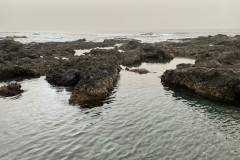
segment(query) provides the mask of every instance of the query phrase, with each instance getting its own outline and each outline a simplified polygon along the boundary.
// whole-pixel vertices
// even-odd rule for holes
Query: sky
[[[113,32],[136,31],[144,31],[146,32],[162,30],[190,30],[205,29],[240,29],[240,22],[239,18],[240,12],[240,0],[0,0],[0,32],[21,31],[63,31],[86,32]]]

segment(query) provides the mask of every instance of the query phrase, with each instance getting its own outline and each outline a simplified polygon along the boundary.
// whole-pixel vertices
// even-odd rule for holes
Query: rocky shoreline
[[[179,42],[170,41],[154,43],[142,43],[137,40],[119,39],[105,40],[102,42],[88,42],[84,39],[70,42],[58,42],[36,43],[23,44],[10,39],[0,40],[0,81],[6,81],[18,79],[35,78],[45,75],[48,82],[54,85],[65,86],[73,88],[69,103],[74,104],[84,104],[102,100],[108,97],[118,79],[121,68],[120,65],[131,66],[145,61],[152,60],[160,62],[163,61],[169,61],[175,57],[181,57],[194,58],[196,61],[194,65],[190,64],[179,64],[175,70],[167,70],[161,77],[162,83],[167,86],[175,85],[190,89],[202,96],[213,99],[232,103],[239,104],[240,98],[240,36],[230,37],[223,35],[215,35],[217,36],[200,37],[193,39],[184,39]],[[80,56],[75,56],[75,50],[91,49],[90,52]],[[100,49],[96,47],[115,47],[114,49]],[[128,70],[140,73],[143,70]],[[143,73],[147,73],[146,69]],[[122,45],[116,46],[118,44]]]
[[[189,40],[185,40],[181,43],[166,43],[165,47],[172,51],[170,52],[177,56],[193,58],[197,59],[194,65],[188,64],[179,64],[175,70],[167,70],[161,77],[163,84],[167,86],[175,85],[190,89],[198,94],[207,98],[225,102],[240,105],[240,36],[230,37],[223,35],[216,35],[218,36],[201,37],[194,39]]]
[[[6,81],[19,78],[23,79],[30,78],[36,78],[40,76],[46,75],[46,80],[50,83],[54,85],[72,87],[72,94],[69,100],[69,103],[74,104],[83,104],[98,101],[107,98],[113,89],[116,82],[117,82],[121,68],[120,65],[132,65],[150,59],[160,60],[173,59],[171,55],[154,44],[144,44],[136,40],[121,40],[117,39],[109,40],[105,40],[102,42],[88,42],[84,39],[71,42],[56,42],[23,44],[12,40],[0,40],[0,81]],[[92,49],[90,52],[80,56],[75,56],[75,51],[80,49]],[[104,47],[115,47],[114,49],[93,49],[91,48]],[[117,44],[122,44],[121,47],[114,46]]]

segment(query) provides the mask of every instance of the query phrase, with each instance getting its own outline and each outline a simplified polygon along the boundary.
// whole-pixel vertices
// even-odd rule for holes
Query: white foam
[[[85,49],[83,50],[75,50],[76,54],[75,52],[74,56],[80,56],[86,54],[84,53],[88,53],[92,50],[90,49]]]

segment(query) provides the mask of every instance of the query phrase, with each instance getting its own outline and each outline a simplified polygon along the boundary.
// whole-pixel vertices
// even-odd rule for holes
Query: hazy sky
[[[54,30],[59,31],[95,32],[105,32],[138,31],[147,31],[177,29],[181,30],[186,29],[221,29],[240,28],[240,22],[239,18],[240,14],[240,0],[0,0],[0,31],[50,31]]]

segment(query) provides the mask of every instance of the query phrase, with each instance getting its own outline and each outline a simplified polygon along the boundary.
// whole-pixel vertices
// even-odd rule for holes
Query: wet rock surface
[[[16,83],[13,83],[0,87],[0,96],[8,97],[15,96],[23,92],[22,88],[21,90],[21,85]]]
[[[194,65],[188,64],[179,64],[175,70],[168,70],[162,75],[161,79],[164,85],[175,85],[182,86],[186,88],[190,89],[202,96],[212,99],[233,103],[239,104],[240,100],[239,94],[240,76],[240,51],[239,49],[240,39],[236,37],[229,37],[222,35],[218,35],[216,36],[202,37],[192,40],[178,44],[173,44],[179,46],[171,49],[175,55],[181,55],[189,57],[195,57],[196,61]],[[179,48],[185,49],[181,52]],[[209,44],[213,44],[210,47]]]

